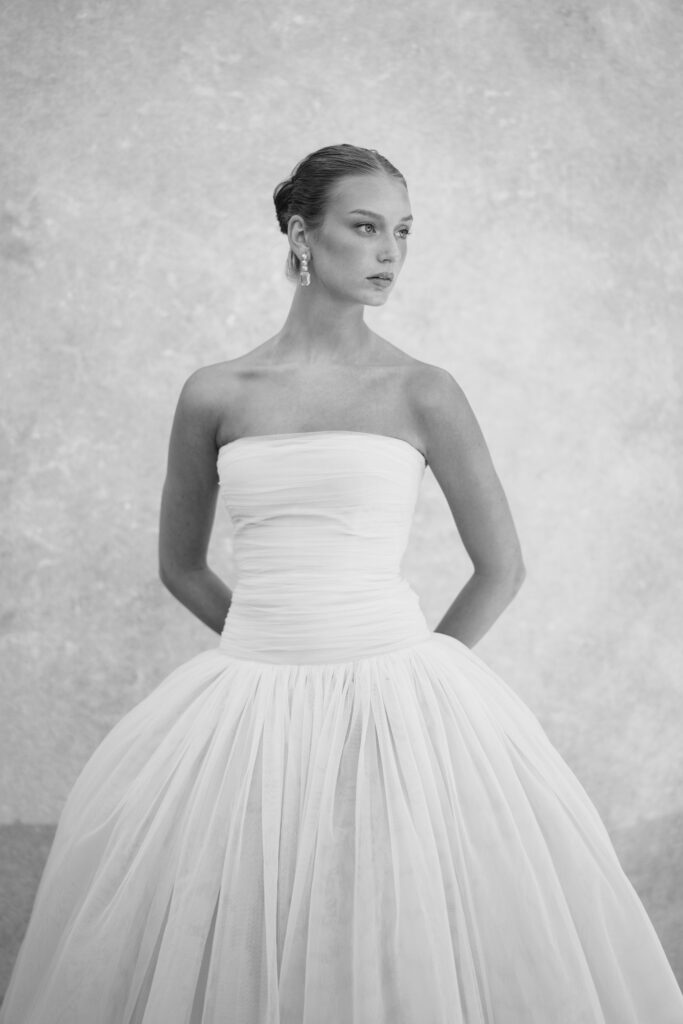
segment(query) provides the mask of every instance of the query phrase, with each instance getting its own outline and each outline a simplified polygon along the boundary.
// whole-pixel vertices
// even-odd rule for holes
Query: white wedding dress
[[[0,1016],[0,1024],[683,1024],[683,996],[653,926],[620,864],[594,805],[529,708],[475,653],[453,638],[429,630],[415,593],[399,571],[426,462],[416,448],[396,437],[353,431],[317,431],[244,437],[222,447],[217,461],[222,493],[233,522],[237,581],[221,642],[175,670],[113,728],[85,764],[66,801]]]

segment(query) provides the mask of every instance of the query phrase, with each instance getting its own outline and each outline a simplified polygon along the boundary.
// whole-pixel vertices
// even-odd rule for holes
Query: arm
[[[207,565],[206,556],[215,514],[218,493],[216,429],[217,422],[207,370],[199,370],[188,379],[182,389],[175,414],[170,437],[167,470],[161,501],[159,539],[159,574],[164,585],[180,602],[209,627],[220,634],[232,599],[232,592]]]
[[[525,569],[518,538],[508,503],[477,420],[463,391],[448,371],[431,366],[429,376],[422,379],[419,396],[419,414],[429,464],[447,500],[464,546],[474,565],[473,574],[456,597],[434,630],[452,636],[471,648],[487,632],[518,591],[525,576]]]

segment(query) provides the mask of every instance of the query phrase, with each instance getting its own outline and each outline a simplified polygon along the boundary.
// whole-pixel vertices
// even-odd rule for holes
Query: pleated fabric
[[[220,451],[221,482],[235,525],[235,550],[240,572],[220,644],[177,668],[111,730],[83,768],[65,803],[0,1017],[0,1024],[679,1024],[683,1021],[683,997],[652,924],[619,862],[595,807],[528,707],[479,657],[456,639],[429,631],[414,594],[397,571],[425,462],[418,451],[399,439],[350,431],[243,438]]]

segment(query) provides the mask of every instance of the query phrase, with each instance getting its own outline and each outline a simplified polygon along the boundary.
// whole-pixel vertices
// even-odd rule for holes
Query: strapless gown
[[[237,580],[220,642],[176,669],[112,728],[82,769],[65,803],[0,1016],[0,1024],[683,1024],[683,996],[652,924],[622,868],[596,808],[527,705],[477,655],[457,640],[429,630],[416,595],[399,571],[426,462],[419,451],[400,438],[352,431],[319,431],[244,437],[221,448],[217,459],[221,491],[232,519]]]

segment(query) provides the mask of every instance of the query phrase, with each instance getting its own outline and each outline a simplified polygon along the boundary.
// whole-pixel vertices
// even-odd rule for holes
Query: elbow
[[[172,593],[174,590],[174,581],[175,577],[168,567],[164,562],[159,561],[158,572],[159,578],[164,587]]]
[[[526,576],[526,567],[520,556],[508,564],[503,575],[512,587],[515,593],[520,588]]]
[[[526,577],[526,567],[522,561],[519,564],[515,566],[512,578],[514,590],[515,594],[520,589]]]
[[[158,564],[158,576],[164,586],[173,596],[177,597],[181,591],[185,590],[189,582],[208,568],[205,560],[195,565],[183,563],[168,558],[160,557]]]
[[[520,589],[526,576],[526,567],[522,561],[517,561],[493,568],[489,567],[485,568],[475,568],[475,574],[486,577],[497,585],[509,590],[514,594]]]
[[[519,545],[518,543],[505,560],[503,576],[511,587],[513,592],[516,593],[522,585],[526,577],[526,566]]]
[[[180,567],[174,562],[166,558],[160,557],[158,565],[158,575],[161,582],[166,589],[174,596],[176,596],[182,579],[183,573]]]

